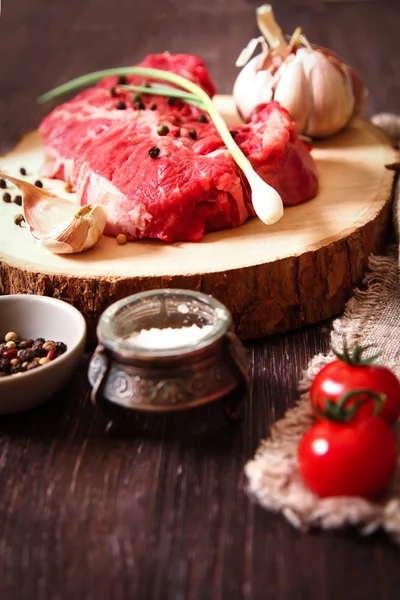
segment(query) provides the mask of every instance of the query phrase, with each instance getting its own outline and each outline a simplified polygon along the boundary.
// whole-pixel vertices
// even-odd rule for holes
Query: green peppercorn
[[[148,153],[151,158],[156,159],[159,155],[160,153],[160,149],[156,146],[154,146],[149,149]]]
[[[157,129],[157,134],[160,136],[164,136],[168,134],[170,130],[169,127],[163,124],[161,125],[159,125]]]

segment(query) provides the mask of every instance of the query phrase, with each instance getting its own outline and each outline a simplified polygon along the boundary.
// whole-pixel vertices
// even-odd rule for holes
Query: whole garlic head
[[[296,124],[298,133],[317,138],[327,137],[343,129],[361,110],[365,94],[365,89],[357,73],[330,50],[310,45],[298,29],[283,54],[283,37],[279,35],[280,54],[277,50],[278,45],[274,40],[277,28],[271,9],[267,4],[257,10],[258,24],[271,47],[252,59],[243,67],[236,80],[233,91],[233,95],[239,112],[243,118],[247,119],[254,108],[260,104],[275,100],[288,110]],[[238,61],[238,67],[244,62]]]

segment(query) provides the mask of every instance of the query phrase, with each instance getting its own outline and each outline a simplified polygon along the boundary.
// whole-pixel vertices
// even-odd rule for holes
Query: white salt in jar
[[[225,306],[210,296],[194,291],[175,289],[163,289],[140,293],[123,299],[113,304],[102,314],[97,328],[98,344],[89,366],[89,380],[92,386],[92,401],[106,409],[110,405],[143,411],[162,412],[191,408],[227,397],[238,398],[249,384],[247,355],[240,341],[233,332],[231,315]]]

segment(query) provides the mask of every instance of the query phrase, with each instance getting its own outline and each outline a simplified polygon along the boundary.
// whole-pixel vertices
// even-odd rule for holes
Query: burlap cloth
[[[305,487],[300,476],[297,463],[297,446],[300,439],[313,422],[307,391],[315,374],[327,363],[335,358],[331,352],[326,355],[319,354],[312,359],[300,383],[301,396],[295,407],[287,411],[284,417],[271,427],[269,438],[261,442],[254,459],[248,462],[245,468],[248,482],[248,491],[261,505],[270,510],[282,513],[293,526],[306,531],[311,528],[337,529],[350,525],[357,527],[362,535],[367,535],[381,528],[395,541],[400,544],[400,468],[385,495],[379,502],[372,502],[359,498],[340,497],[320,499]],[[371,256],[370,261],[370,270],[365,278],[363,291],[357,290],[347,304],[343,316],[334,321],[331,336],[332,347],[341,349],[345,339],[350,348],[356,342],[373,346],[369,351],[375,354],[378,347],[381,352],[380,362],[389,367],[400,377],[400,279],[397,247],[388,248],[387,256]],[[381,114],[371,120],[383,128],[396,139],[400,140],[400,118],[393,115]],[[394,216],[395,228],[398,233],[400,198],[400,183],[394,189]]]

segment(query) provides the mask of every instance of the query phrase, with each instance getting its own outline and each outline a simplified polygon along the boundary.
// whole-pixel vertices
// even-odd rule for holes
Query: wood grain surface
[[[117,438],[105,436],[103,418],[89,405],[86,372],[89,352],[72,381],[54,401],[31,413],[0,419],[0,598],[4,600],[122,600],[129,599],[174,600],[268,600],[398,600],[400,585],[399,550],[379,535],[365,541],[352,533],[300,534],[282,519],[255,506],[246,495],[243,467],[272,422],[294,403],[298,379],[310,356],[328,347],[329,322],[247,345],[254,376],[252,395],[244,407],[244,422],[233,430],[226,425],[218,411],[162,419],[134,418]],[[222,92],[229,93],[235,74],[234,61],[239,50],[256,31],[253,11],[259,2],[240,0],[156,0],[152,2],[91,0],[3,0],[0,24],[0,149],[9,150],[23,133],[35,127],[48,108],[35,106],[37,94],[67,79],[92,69],[135,62],[147,53],[165,50],[195,52],[205,59]],[[399,1],[325,3],[317,0],[281,0],[275,3],[277,16],[286,32],[301,24],[311,40],[336,50],[360,71],[370,89],[366,114],[383,110],[400,111],[399,48]]]

